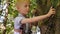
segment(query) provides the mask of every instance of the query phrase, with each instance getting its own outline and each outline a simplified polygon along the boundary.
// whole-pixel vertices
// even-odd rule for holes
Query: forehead
[[[30,4],[30,0],[17,0],[16,5],[28,4]]]
[[[21,3],[25,2],[30,3],[30,0],[17,0],[16,4],[17,3]]]
[[[31,3],[24,2],[20,5],[29,5]]]

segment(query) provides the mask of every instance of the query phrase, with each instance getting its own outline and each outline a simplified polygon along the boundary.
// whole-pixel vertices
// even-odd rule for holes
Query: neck
[[[25,17],[28,18],[28,16],[24,15],[26,14],[20,13],[21,14]]]

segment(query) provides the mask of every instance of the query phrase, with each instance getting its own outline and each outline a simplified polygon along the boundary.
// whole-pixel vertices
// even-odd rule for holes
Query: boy
[[[22,34],[22,29],[20,29],[22,24],[30,23],[34,23],[34,22],[42,20],[48,18],[53,14],[55,14],[55,9],[51,7],[48,13],[44,15],[31,18],[25,18],[26,14],[28,14],[29,10],[29,6],[30,0],[17,0],[16,5],[16,7],[19,13],[19,15],[15,18],[14,23],[14,34]]]

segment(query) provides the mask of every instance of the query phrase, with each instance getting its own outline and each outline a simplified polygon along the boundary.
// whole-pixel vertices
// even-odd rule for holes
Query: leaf
[[[56,8],[59,0],[50,0],[53,7]]]

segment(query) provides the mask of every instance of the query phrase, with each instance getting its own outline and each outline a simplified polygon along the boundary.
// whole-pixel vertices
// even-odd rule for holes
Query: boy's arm
[[[48,13],[47,15],[44,15],[31,18],[26,18],[21,21],[22,24],[27,23],[34,23],[34,22],[42,20],[49,17]]]
[[[42,20],[49,17],[53,14],[55,14],[55,9],[54,8],[50,8],[49,12],[47,13],[49,14],[44,15],[31,18],[26,18],[21,21],[22,24],[28,23],[32,23],[37,21]]]

